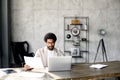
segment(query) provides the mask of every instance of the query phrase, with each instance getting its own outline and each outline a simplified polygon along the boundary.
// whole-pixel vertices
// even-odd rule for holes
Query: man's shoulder
[[[46,49],[48,47],[46,46],[42,47],[38,49]]]
[[[64,55],[63,51],[58,48],[56,48],[54,49],[59,56],[64,56]]]
[[[62,51],[58,48],[54,48],[54,50],[58,51]]]
[[[56,51],[60,50],[58,48],[54,48],[55,52]]]
[[[37,49],[37,51],[42,51],[46,48],[44,47]]]

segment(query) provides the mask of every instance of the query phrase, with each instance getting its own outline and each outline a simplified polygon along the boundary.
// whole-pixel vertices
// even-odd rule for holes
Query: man
[[[46,41],[46,46],[37,50],[35,56],[36,57],[40,57],[44,67],[47,67],[48,65],[48,58],[52,56],[64,56],[63,52],[53,46],[55,46],[55,43],[57,39],[56,35],[53,33],[47,33],[44,38],[45,43]],[[26,64],[24,67],[25,70],[30,70],[31,69],[29,65]]]

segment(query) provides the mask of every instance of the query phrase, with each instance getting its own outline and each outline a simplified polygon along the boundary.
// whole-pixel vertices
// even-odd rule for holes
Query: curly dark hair
[[[51,33],[47,33],[44,38],[44,41],[47,42],[47,39],[53,39],[55,43],[57,39],[57,38],[55,34],[50,32]]]

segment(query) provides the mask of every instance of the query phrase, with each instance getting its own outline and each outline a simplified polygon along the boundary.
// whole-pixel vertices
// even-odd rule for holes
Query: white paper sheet
[[[89,67],[94,68],[100,69],[108,66],[109,65],[99,64],[93,64]]]
[[[0,71],[0,78],[1,78],[6,75],[8,75],[6,73],[1,70]]]
[[[21,72],[17,74],[19,75],[17,76],[28,77],[42,77],[46,74],[45,73],[41,73],[29,72]]]
[[[40,57],[28,57],[24,56],[25,62],[25,63],[31,67],[32,68],[43,68],[43,65]]]

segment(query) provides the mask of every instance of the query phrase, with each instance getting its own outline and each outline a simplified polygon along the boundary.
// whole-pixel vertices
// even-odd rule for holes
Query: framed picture
[[[79,56],[80,50],[79,48],[71,48],[71,56]]]

